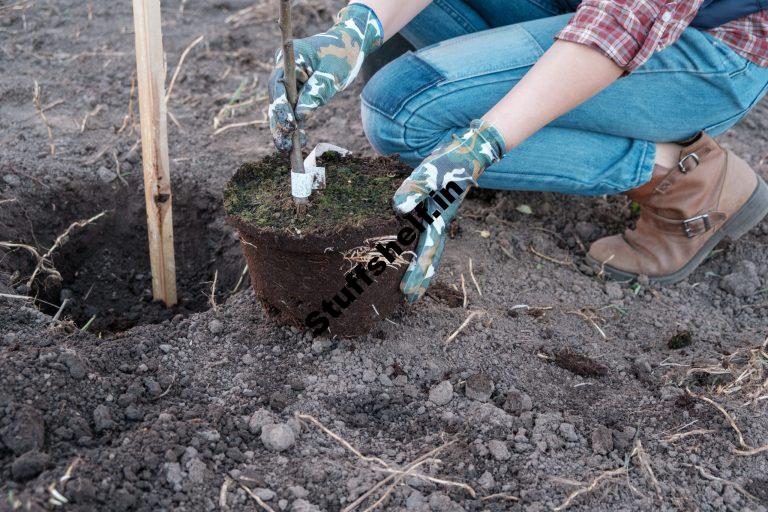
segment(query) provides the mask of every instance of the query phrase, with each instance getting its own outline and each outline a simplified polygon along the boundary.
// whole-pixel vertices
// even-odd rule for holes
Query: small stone
[[[133,404],[126,406],[125,413],[125,417],[130,421],[141,421],[144,417],[142,410],[137,406]]]
[[[575,226],[574,229],[577,235],[584,241],[590,241],[593,235],[597,229],[595,225],[589,222],[583,221],[578,221]]]
[[[495,481],[490,471],[485,471],[478,480],[478,484],[482,487],[487,490],[492,490],[495,485]]]
[[[611,430],[606,427],[601,425],[594,429],[591,435],[592,447],[594,453],[602,455],[606,455],[614,449],[613,440],[613,436]]]
[[[619,300],[623,298],[624,294],[623,290],[620,284],[616,282],[607,282],[605,285],[605,291],[608,296],[609,300]]]
[[[85,364],[81,358],[72,350],[67,350],[61,355],[61,360],[68,369],[71,377],[77,380],[82,380],[87,374],[87,369]]]
[[[110,410],[107,406],[102,404],[96,407],[93,412],[94,426],[96,432],[98,433],[109,429],[114,427],[115,423],[112,418],[112,415]]]
[[[130,150],[125,156],[125,160],[130,163],[132,164],[136,164],[140,162],[140,156],[138,151],[136,150]]]
[[[209,322],[208,327],[209,330],[212,334],[217,335],[223,332],[224,327],[222,322],[218,319],[214,319]]]
[[[429,393],[429,401],[436,405],[440,406],[448,404],[453,399],[453,386],[449,380],[445,380],[432,387]]]
[[[105,183],[109,183],[116,179],[116,173],[110,170],[103,166],[100,166],[96,172],[97,175],[100,180]]]
[[[194,483],[201,483],[205,481],[205,475],[207,468],[206,464],[202,460],[198,458],[194,458],[187,462],[186,467],[187,471],[187,475],[190,481]]]
[[[481,373],[477,373],[468,378],[466,381],[465,391],[467,398],[483,402],[487,402],[490,398],[495,388],[494,382],[485,374]]]
[[[292,430],[288,424],[267,424],[262,427],[261,436],[261,440],[265,447],[274,451],[283,451],[288,449],[295,443],[296,435],[293,429]]]
[[[160,344],[158,348],[164,353],[167,354],[171,352],[172,350],[172,345],[168,344]]]
[[[376,372],[371,369],[366,369],[363,371],[362,378],[363,382],[367,383],[371,383],[375,381],[377,379],[377,375]]]
[[[3,181],[8,185],[12,187],[17,187],[21,185],[21,181],[19,177],[13,174],[7,174],[3,176]]]
[[[174,462],[165,464],[166,472],[166,481],[176,490],[181,490],[182,475],[182,471],[181,466],[178,462]]]
[[[320,512],[320,510],[317,506],[306,500],[302,499],[296,499],[291,506],[291,512]]]
[[[734,266],[732,273],[729,274],[722,278],[719,284],[720,288],[729,293],[738,297],[747,297],[756,293],[760,285],[760,280],[757,267],[753,262],[746,260],[742,260]]]
[[[492,440],[488,442],[488,449],[491,454],[496,460],[503,461],[510,459],[511,455],[507,446],[506,442],[498,440]]]
[[[200,437],[207,442],[214,443],[219,441],[221,437],[220,433],[216,430],[212,429],[213,430],[207,430],[201,431],[196,434]]]
[[[407,497],[405,504],[406,510],[410,511],[414,511],[420,509],[424,505],[425,501],[424,497],[422,493],[416,490],[415,490]]]
[[[309,493],[304,487],[300,486],[296,485],[298,486],[290,486],[288,487],[288,491],[296,498],[306,498],[309,494]]]
[[[333,344],[331,340],[327,339],[315,339],[312,344],[311,348],[313,353],[317,354],[321,354],[325,352],[331,348]]]
[[[519,415],[532,410],[533,406],[531,397],[527,394],[514,389],[512,389],[506,393],[505,401],[503,405],[503,409],[510,414]]]
[[[13,463],[11,467],[12,476],[15,481],[20,482],[28,480],[35,477],[48,467],[51,458],[46,454],[33,450],[25,453],[17,458]]]
[[[256,488],[252,490],[258,497],[264,501],[270,501],[275,498],[276,494],[275,492],[267,488]]]
[[[20,455],[31,450],[39,450],[43,448],[45,436],[45,428],[42,416],[37,410],[30,407],[22,408],[16,415],[16,418],[6,427],[0,433],[0,438],[5,446],[15,454]]]
[[[561,423],[559,426],[559,433],[566,441],[571,442],[579,442],[579,437],[577,433],[573,424],[569,423]]]
[[[261,431],[263,426],[269,424],[274,423],[274,419],[272,413],[265,409],[262,408],[257,410],[253,413],[249,419],[248,423],[249,431],[254,434],[259,434]]]

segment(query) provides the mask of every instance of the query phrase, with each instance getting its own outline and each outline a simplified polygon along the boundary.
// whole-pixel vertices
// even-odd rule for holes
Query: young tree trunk
[[[280,0],[280,18],[279,23],[282,36],[283,59],[285,84],[288,100],[294,110],[296,107],[298,98],[296,77],[295,70],[295,58],[293,46],[293,34],[291,20],[291,0]],[[305,173],[302,156],[300,136],[298,125],[292,136],[292,148],[290,154],[291,167],[293,172],[300,173]],[[296,204],[298,213],[303,213],[306,208],[307,198],[293,197]]]

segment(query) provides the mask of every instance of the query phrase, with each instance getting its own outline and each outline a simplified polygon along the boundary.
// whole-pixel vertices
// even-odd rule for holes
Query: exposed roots
[[[397,240],[397,236],[393,235],[379,237],[369,238],[365,240],[363,245],[354,248],[347,251],[342,254],[343,258],[350,263],[350,271],[358,264],[365,266],[374,258],[378,258],[386,263],[388,267],[398,268],[409,263],[409,260],[404,257],[408,255],[416,256],[412,251],[405,251],[401,254],[396,255],[394,261],[390,262],[382,256],[376,247],[379,244],[385,245],[389,243]]]

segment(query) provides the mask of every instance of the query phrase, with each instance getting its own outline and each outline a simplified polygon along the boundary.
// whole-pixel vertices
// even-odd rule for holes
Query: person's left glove
[[[287,98],[284,80],[283,58],[282,49],[276,52],[276,66],[270,77],[268,88],[270,102],[269,111],[270,128],[277,150],[290,151],[292,144],[291,135],[297,127],[297,117],[299,126],[317,109],[325,104],[336,94],[350,85],[359,72],[365,57],[383,43],[383,30],[380,22],[373,10],[362,4],[352,3],[338,13],[336,24],[326,32],[294,41],[297,83],[300,89],[295,113]],[[302,146],[306,139],[302,130]]]
[[[417,167],[398,189],[393,200],[393,207],[400,215],[416,211],[426,229],[421,233],[415,256],[412,260],[401,283],[401,289],[409,303],[413,303],[424,294],[439,267],[447,235],[447,229],[470,187],[477,185],[477,180],[487,168],[503,157],[506,143],[494,126],[482,120],[476,120],[471,123],[469,130],[460,136],[455,136],[451,142],[438,148]]]

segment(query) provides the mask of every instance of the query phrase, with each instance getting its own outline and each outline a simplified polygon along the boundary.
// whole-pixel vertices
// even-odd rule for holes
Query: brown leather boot
[[[671,170],[656,166],[650,182],[627,193],[628,197],[642,206],[636,229],[598,240],[592,244],[587,258],[597,269],[613,279],[630,281],[642,273],[658,284],[672,284],[684,279],[696,269],[716,245],[726,237],[735,240],[759,223],[768,213],[768,186],[743,160],[720,147],[711,137],[703,133],[682,148],[678,165]]]

